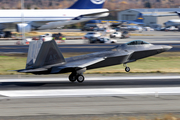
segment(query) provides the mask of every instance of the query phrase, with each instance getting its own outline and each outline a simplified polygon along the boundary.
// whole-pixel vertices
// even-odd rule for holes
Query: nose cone
[[[170,50],[172,47],[173,46],[163,46],[163,50],[166,51]]]

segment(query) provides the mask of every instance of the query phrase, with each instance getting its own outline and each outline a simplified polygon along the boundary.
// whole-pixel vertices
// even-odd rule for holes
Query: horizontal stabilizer
[[[32,69],[26,70],[28,69],[17,70],[17,72],[26,73],[33,73],[45,71],[48,71],[48,69],[42,68],[38,68],[36,69]]]

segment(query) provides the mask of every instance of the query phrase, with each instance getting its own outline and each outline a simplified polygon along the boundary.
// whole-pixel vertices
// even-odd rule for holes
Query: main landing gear
[[[130,67],[127,66],[127,64],[123,64],[124,68],[125,66],[125,71],[128,72],[130,72]]]
[[[82,83],[84,80],[85,79],[83,75],[79,74],[73,74],[73,73],[69,75],[69,79],[71,82],[75,82],[77,79],[77,82]]]

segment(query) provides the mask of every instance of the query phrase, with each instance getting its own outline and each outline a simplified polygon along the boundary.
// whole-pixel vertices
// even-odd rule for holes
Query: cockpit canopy
[[[132,40],[134,41],[129,41],[131,42],[126,43],[126,45],[137,45],[150,44],[150,43],[140,40]]]

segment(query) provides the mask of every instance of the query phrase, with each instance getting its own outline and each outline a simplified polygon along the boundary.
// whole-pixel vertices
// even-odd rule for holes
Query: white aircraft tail
[[[67,9],[98,9],[102,8],[106,0],[79,0],[76,2],[70,7]]]

